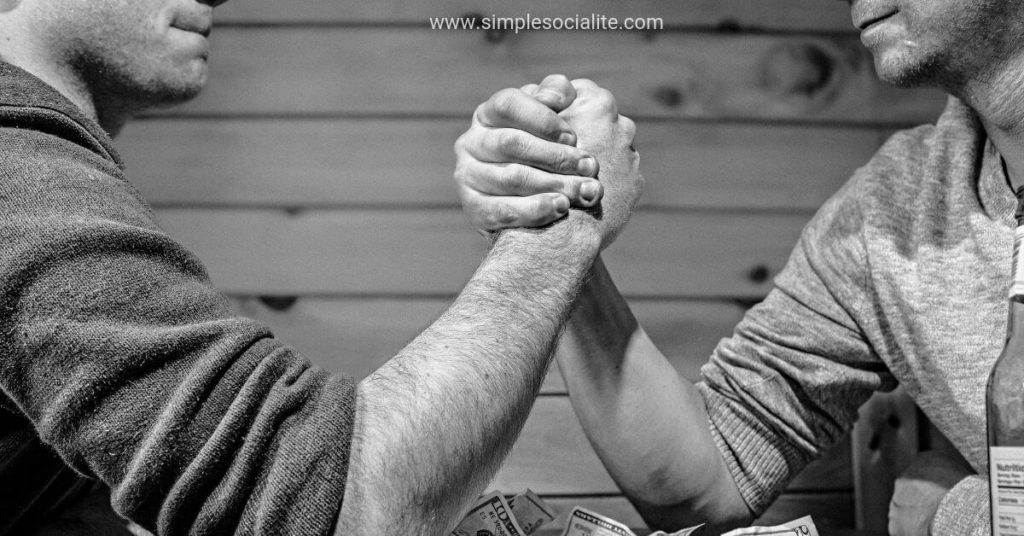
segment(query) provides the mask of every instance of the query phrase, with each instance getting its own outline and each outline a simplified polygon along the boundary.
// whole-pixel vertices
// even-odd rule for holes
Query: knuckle
[[[614,95],[609,90],[602,88],[598,88],[594,94],[594,100],[601,110],[611,113],[617,113],[617,104]]]
[[[456,155],[461,158],[463,154],[467,152],[470,144],[469,137],[469,133],[468,131],[458,137],[455,141],[453,145],[453,149]]]
[[[492,223],[497,227],[506,226],[515,222],[518,218],[518,212],[514,207],[504,203],[499,203],[492,212]]]
[[[470,179],[470,175],[464,166],[457,165],[453,173],[453,177],[456,183],[463,186],[467,185]]]
[[[570,173],[576,171],[578,158],[574,152],[566,149],[560,149],[555,154],[552,161],[552,166],[553,170],[559,173]]]
[[[554,212],[554,204],[548,199],[544,198],[543,200],[535,200],[531,202],[524,217],[526,219],[532,224],[542,221]]]
[[[543,135],[550,140],[558,140],[563,131],[563,123],[557,115],[552,114],[552,116],[542,125]]]
[[[524,166],[518,165],[511,165],[506,168],[503,173],[503,180],[510,189],[517,190],[522,190],[529,186],[530,180],[528,169]]]
[[[473,117],[478,118],[486,111],[492,100],[493,96],[487,100],[481,103],[474,109],[474,113]]]
[[[491,110],[499,116],[507,118],[514,116],[518,97],[518,93],[517,89],[507,88],[496,92],[489,101]]]
[[[517,131],[508,130],[498,133],[496,141],[496,146],[499,153],[506,156],[517,156],[525,153],[527,143],[522,138]]]
[[[631,144],[635,138],[637,130],[637,126],[635,122],[631,119],[624,116],[620,116],[620,120],[623,126],[626,137],[629,143]]]

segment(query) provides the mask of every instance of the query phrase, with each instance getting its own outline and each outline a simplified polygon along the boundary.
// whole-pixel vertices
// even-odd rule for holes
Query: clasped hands
[[[589,80],[570,80],[560,75],[551,75],[538,84],[499,91],[475,110],[471,127],[455,142],[456,166],[454,177],[463,209],[478,230],[488,232],[517,227],[537,227],[547,225],[569,215],[571,207],[586,209],[575,216],[583,232],[595,233],[603,248],[612,242],[628,221],[643,189],[643,178],[639,171],[639,156],[632,146],[636,128],[632,120],[619,114],[613,94]]]

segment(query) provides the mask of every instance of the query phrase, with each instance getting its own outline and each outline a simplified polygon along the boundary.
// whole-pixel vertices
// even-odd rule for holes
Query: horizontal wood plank
[[[817,528],[853,528],[853,502],[851,494],[847,492],[782,495],[754,524],[764,526],[769,526],[784,523],[810,514]],[[621,522],[635,529],[638,535],[649,534],[643,520],[627,499],[620,497],[582,497],[544,497],[545,502],[558,511],[559,515],[550,525],[545,525],[539,536],[558,535],[565,526],[568,516],[575,506],[581,506]],[[832,536],[844,533],[829,531],[821,532],[822,536]]]
[[[270,298],[236,297],[234,303],[241,314],[259,320],[269,326],[277,337],[295,347],[314,362],[328,370],[361,379],[395,355],[448,307],[449,299],[384,299],[302,297],[293,301]],[[720,339],[729,335],[743,313],[743,306],[727,302],[676,300],[639,300],[631,300],[631,308],[646,331],[683,377],[694,382],[700,378],[699,369]],[[553,365],[540,391],[546,394],[564,394],[566,390],[557,367]],[[281,304],[287,304],[287,310],[280,310]]]
[[[493,489],[513,491],[530,488],[539,493],[560,495],[575,494],[612,494],[620,492],[591,447],[574,413],[567,397],[557,396],[539,398],[509,456],[489,487]],[[819,460],[812,463],[792,481],[788,489],[792,491],[852,490],[852,482],[849,441],[843,440]]]
[[[205,262],[220,289],[237,294],[302,294],[306,293],[446,295],[459,291],[485,254],[486,242],[470,230],[459,210],[370,211],[366,210],[288,212],[272,210],[226,210],[166,209],[156,214],[171,236],[180,240]],[[663,213],[639,213],[604,257],[624,294],[639,296],[724,296],[743,297],[762,296],[770,287],[771,276],[782,268],[808,216],[804,214],[760,214],[703,212]]]
[[[928,121],[935,117],[945,101],[941,93],[929,90],[897,90],[879,83],[873,72],[871,59],[856,38],[824,38],[799,36],[662,33],[652,39],[624,32],[541,32],[511,36],[492,44],[479,32],[436,32],[424,28],[226,28],[215,34],[209,88],[195,101],[170,113],[267,114],[449,114],[468,118],[475,107],[498,89],[538,81],[554,71],[593,79],[616,94],[622,111],[630,116],[860,122],[885,124]]]
[[[690,0],[683,2],[665,2],[657,0],[563,0],[551,3],[544,3],[531,0],[435,0],[424,2],[409,2],[398,0],[381,0],[374,2],[339,3],[320,0],[297,0],[287,3],[271,0],[247,0],[228,3],[217,11],[217,21],[229,23],[292,24],[299,23],[323,24],[328,23],[429,24],[430,17],[452,17],[475,13],[481,16],[524,17],[528,15],[542,17],[568,17],[598,14],[621,19],[628,17],[661,17],[666,26],[713,26],[826,31],[853,31],[848,5],[817,0]]]
[[[244,120],[191,120],[178,118],[140,121],[129,125],[119,142],[131,176],[148,200],[156,205],[221,206],[434,206],[457,206],[451,175],[454,163],[452,143],[469,126],[466,120],[371,119],[315,120],[290,119]],[[877,149],[880,135],[876,130],[805,126],[774,126],[654,122],[640,124],[635,145],[642,154],[642,170],[647,178],[645,205],[663,207],[786,209],[815,209],[829,196]]]

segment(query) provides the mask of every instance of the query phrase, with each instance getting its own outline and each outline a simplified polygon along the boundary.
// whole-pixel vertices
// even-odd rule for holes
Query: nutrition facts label
[[[1024,536],[1024,447],[990,447],[990,483],[992,506],[993,536]]]

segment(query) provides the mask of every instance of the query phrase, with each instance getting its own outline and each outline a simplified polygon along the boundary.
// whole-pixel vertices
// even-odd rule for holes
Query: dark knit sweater
[[[56,91],[20,69],[0,63],[0,407],[0,534],[21,534],[95,478],[109,485],[115,511],[160,534],[329,534],[343,498],[354,409],[354,384],[350,379],[330,376],[273,337],[265,327],[235,314],[224,297],[213,288],[200,261],[160,230],[144,200],[123,175],[123,166],[104,131]]]

